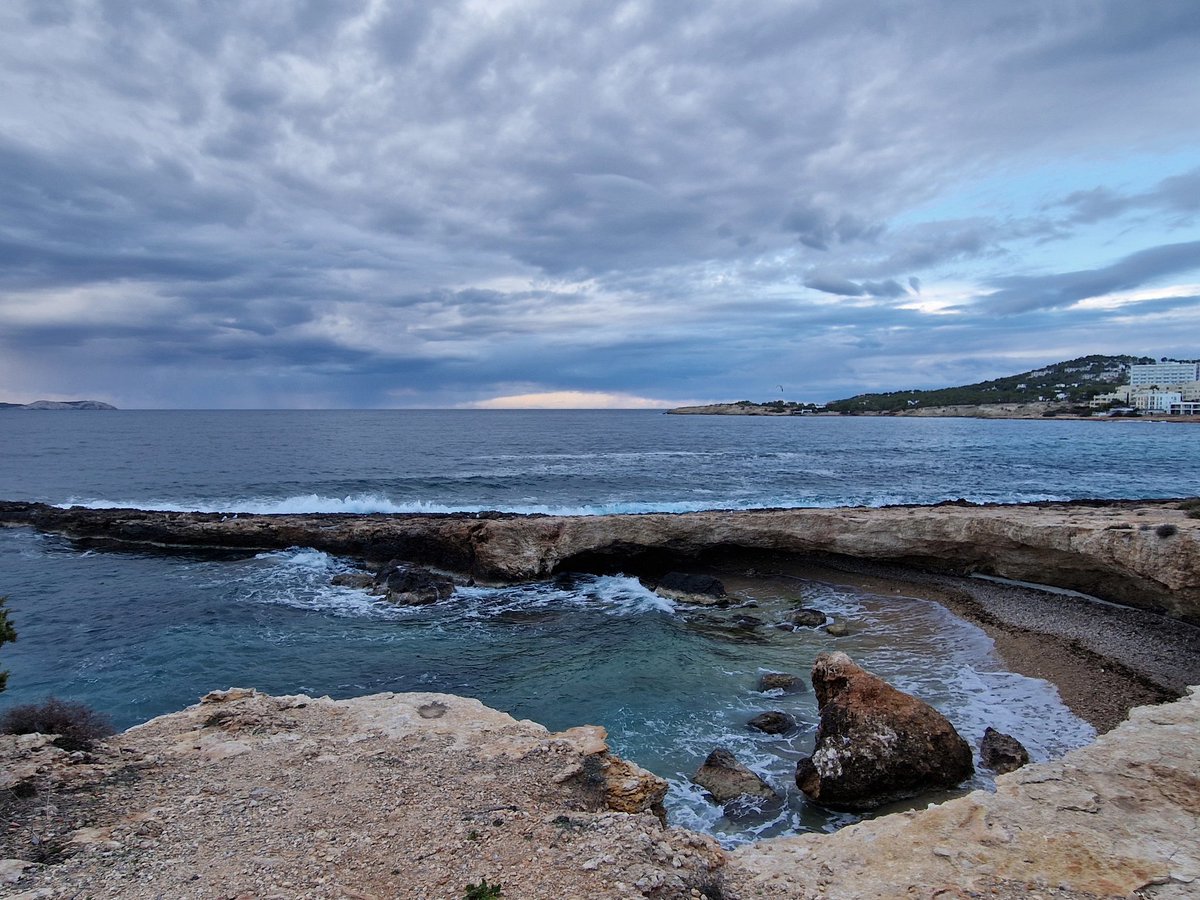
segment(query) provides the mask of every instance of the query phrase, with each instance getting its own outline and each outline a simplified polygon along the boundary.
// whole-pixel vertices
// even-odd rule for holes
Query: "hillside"
[[[913,390],[862,394],[827,404],[827,409],[838,412],[891,411],[933,406],[980,405],[1002,403],[1060,400],[1065,403],[1084,403],[1096,394],[1104,392],[1125,381],[1131,365],[1154,363],[1154,359],[1147,357],[1090,355],[1006,377],[961,386],[929,390]]]
[[[40,400],[27,404],[0,402],[0,409],[39,410],[117,410],[115,406],[99,401],[92,400],[70,401],[55,401]]]

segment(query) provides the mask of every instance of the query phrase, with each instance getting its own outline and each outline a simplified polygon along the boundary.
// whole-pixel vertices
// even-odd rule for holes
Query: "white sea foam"
[[[180,498],[120,499],[72,497],[55,505],[60,508],[117,509],[129,508],[150,511],[172,511],[236,514],[374,514],[471,513],[490,511],[567,516],[696,512],[715,509],[753,510],[781,508],[833,508],[841,506],[863,506],[868,507],[929,502],[928,498],[900,494],[846,495],[830,500],[818,500],[810,496],[778,496],[751,500],[739,498],[681,501],[611,501],[577,505],[529,502],[443,502],[428,500],[395,500],[383,494],[364,493],[333,497],[312,493],[276,498]],[[1068,500],[1066,496],[1037,493],[993,493],[966,496],[961,499],[982,503],[1006,503]],[[934,499],[950,500],[958,497],[943,497]]]

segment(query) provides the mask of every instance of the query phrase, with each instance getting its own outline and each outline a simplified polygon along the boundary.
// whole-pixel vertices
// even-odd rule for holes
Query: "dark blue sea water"
[[[663,601],[631,578],[583,576],[496,590],[463,587],[449,602],[403,610],[328,581],[353,564],[305,548],[236,558],[85,551],[58,537],[0,529],[0,594],[6,594],[21,639],[0,652],[11,679],[0,708],[52,694],[86,700],[126,726],[191,703],[208,690],[232,685],[341,697],[386,690],[435,690],[463,694],[556,729],[589,722],[608,727],[615,749],[672,780],[669,808],[674,821],[713,831],[728,841],[798,829],[831,828],[846,821],[803,804],[790,780],[795,760],[810,748],[817,714],[811,696],[765,697],[754,689],[762,671],[806,672],[817,652],[835,647],[941,708],[972,741],[990,724],[1018,735],[1043,759],[1090,740],[1092,730],[1066,710],[1049,684],[1003,671],[986,635],[923,598],[870,593],[784,576],[743,586],[744,608],[706,618]],[[0,498],[83,504],[242,511],[373,511],[498,509],[584,513],[794,505],[1177,495],[1200,482],[1196,430],[1183,426],[1118,423],[905,419],[671,417],[649,412],[20,412],[0,413]],[[768,823],[729,822],[686,778],[718,743],[728,746],[790,798],[787,808]],[[851,623],[853,634],[835,640],[819,632],[732,628],[722,617],[749,613],[771,625],[800,601]],[[766,708],[788,709],[804,726],[785,739],[756,736],[744,728],[745,719]]]

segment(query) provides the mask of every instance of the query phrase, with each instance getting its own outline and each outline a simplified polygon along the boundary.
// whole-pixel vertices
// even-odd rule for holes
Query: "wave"
[[[337,498],[313,493],[274,498],[163,499],[116,499],[72,497],[54,505],[60,508],[117,509],[130,508],[148,511],[244,514],[395,514],[503,512],[563,516],[585,516],[657,513],[684,513],[714,510],[758,510],[784,508],[880,507],[890,505],[930,503],[959,499],[980,503],[1023,503],[1041,501],[1067,501],[1069,497],[1057,494],[984,492],[980,494],[930,497],[906,494],[843,495],[820,499],[810,496],[710,499],[689,501],[617,500],[578,504],[487,501],[442,502],[422,500],[395,500],[383,494],[362,493]]]

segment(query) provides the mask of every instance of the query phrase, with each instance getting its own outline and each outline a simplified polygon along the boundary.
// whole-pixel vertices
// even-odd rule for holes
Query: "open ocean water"
[[[125,727],[189,704],[210,689],[237,685],[338,697],[383,691],[431,690],[463,694],[557,730],[586,722],[607,726],[615,750],[671,780],[668,808],[672,822],[711,831],[727,843],[797,830],[834,828],[853,820],[804,804],[792,782],[795,760],[810,750],[817,717],[812,694],[768,698],[754,690],[762,671],[807,672],[816,654],[835,645],[878,674],[932,702],[974,743],[988,724],[1018,735],[1040,760],[1090,741],[1093,730],[1066,710],[1051,685],[1004,671],[986,635],[921,597],[880,596],[806,580],[755,598],[749,612],[770,624],[798,600],[852,624],[853,634],[835,640],[813,631],[740,630],[678,608],[626,577],[579,575],[501,589],[463,588],[451,600],[419,609],[398,608],[328,580],[354,563],[305,548],[240,557],[83,551],[61,538],[10,528],[0,532],[0,583],[21,639],[0,651],[0,664],[12,672],[0,709],[51,694],[90,702]],[[1200,431],[1172,424],[944,419],[678,417],[643,411],[224,411],[14,412],[0,412],[0,497],[63,504],[256,512],[500,510],[583,514],[939,501],[961,497],[977,501],[1179,496],[1200,484]],[[789,798],[781,812],[763,821],[728,821],[687,778],[717,745],[727,746]],[[772,707],[793,712],[803,727],[787,737],[758,736],[744,728],[748,717]]]

